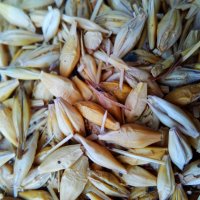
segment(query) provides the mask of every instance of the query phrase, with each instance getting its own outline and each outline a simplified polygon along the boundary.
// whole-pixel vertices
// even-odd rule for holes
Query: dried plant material
[[[12,110],[12,116],[13,122],[18,140],[19,145],[18,148],[18,153],[17,155],[19,159],[21,156],[21,154],[25,147],[26,138],[28,134],[29,123],[30,121],[31,116],[30,103],[28,97],[25,92],[24,89],[20,88],[19,89],[17,94],[14,98]]]
[[[137,85],[134,89],[133,88],[129,94],[126,99],[125,104],[130,110],[125,110],[125,115],[128,123],[129,122],[133,122],[141,115],[144,110],[146,106],[147,92],[147,84],[141,82],[137,84]]]
[[[135,52],[138,57],[138,60],[142,62],[146,62],[145,61],[149,63],[155,64],[161,60],[161,58],[159,56],[145,50],[141,49],[136,49],[135,51],[134,49],[134,54]],[[152,0],[151,2],[153,2]]]
[[[122,117],[121,108],[127,108],[122,104],[120,104],[118,103],[116,98],[108,93],[99,91],[96,89],[91,85],[90,86],[90,87],[96,96],[97,98],[97,100],[101,106],[111,114],[116,119],[120,122],[122,121]]]
[[[174,128],[171,128],[169,131],[169,140],[168,144],[169,154],[172,161],[179,169],[183,170],[183,167],[191,160],[193,155],[192,154],[192,150],[188,142],[185,137]]]
[[[64,135],[59,127],[58,121],[56,115],[55,105],[54,104],[50,104],[48,107],[48,111],[47,126],[47,132],[50,139],[53,137],[57,142],[62,141],[60,140],[64,139]]]
[[[30,31],[35,32],[35,28],[30,19],[26,13],[22,11],[22,10],[18,8],[4,3],[0,3],[0,14],[11,24],[19,27],[24,28]]]
[[[28,133],[29,134],[33,133],[35,130],[43,130],[43,126],[47,123],[47,110],[46,108],[42,108],[38,110],[31,116],[30,124],[29,128]]]
[[[100,85],[101,88],[113,95],[121,102],[124,103],[131,90],[131,88],[128,84],[124,83],[123,82],[123,86],[120,90],[119,85],[119,84],[120,83],[112,81],[114,82],[101,82]]]
[[[197,43],[198,43],[198,42],[200,38],[200,32],[197,30],[191,30],[187,36],[183,44],[181,45],[183,45],[183,49],[186,49],[191,47]]]
[[[70,168],[65,170],[62,176],[60,190],[60,199],[63,200],[75,200],[82,192],[87,182],[87,173],[89,166],[88,158],[84,156],[83,156]]]
[[[125,197],[127,197],[127,195],[121,194],[121,193],[117,191],[106,183],[103,182],[97,179],[90,177],[89,176],[89,181],[100,190],[102,191],[107,195],[115,197],[122,197],[120,198]]]
[[[11,110],[3,105],[0,105],[0,131],[3,135],[9,142],[15,146],[18,146],[18,142],[17,137],[15,130],[15,129],[12,119],[12,114]]]
[[[26,146],[25,152],[22,156],[21,159],[16,158],[14,166],[14,181],[13,186],[14,192],[14,196],[17,197],[18,192],[20,189],[20,187],[24,178],[25,178],[29,171],[33,163],[37,147],[37,144],[39,136],[39,132],[35,132],[29,140],[27,141]]]
[[[98,189],[92,184],[90,184],[92,183],[88,181],[84,189],[83,193],[86,194],[90,193],[95,194],[91,196],[94,197],[94,200],[99,200],[100,197],[100,200],[111,200],[107,195]]]
[[[6,46],[5,46],[1,44],[0,45],[0,67],[7,66],[8,66],[9,61],[9,57],[8,52]]]
[[[39,71],[32,69],[28,69],[28,68],[26,69],[18,67],[9,67],[4,69],[0,68],[0,74],[2,75],[6,75],[13,78],[24,80],[38,80],[39,78]]]
[[[59,9],[55,9],[49,8],[49,10],[47,14],[44,19],[42,27],[42,29],[45,41],[47,42],[55,36],[58,30],[58,29],[60,22],[61,15]]]
[[[89,178],[90,182],[100,190],[104,192],[106,194],[110,196],[119,197],[127,197],[129,196],[129,192],[120,182],[113,174],[107,172],[96,170],[97,171],[92,171]]]
[[[91,200],[104,200],[96,194],[92,192],[90,192],[85,195]]]
[[[34,163],[38,164],[37,165],[41,164],[44,160],[45,158],[48,154],[51,148],[50,146],[47,146],[43,148],[38,152],[37,153],[35,157]]]
[[[84,35],[84,44],[87,49],[92,50],[96,50],[99,46],[101,43],[103,39],[101,32],[97,32],[93,31],[94,32],[90,31],[87,31]]]
[[[21,192],[20,191],[19,196],[27,200],[36,200],[40,199],[41,200],[52,200],[52,199],[51,195],[47,192],[43,190],[29,190],[27,191]]]
[[[55,104],[55,111],[58,124],[59,127],[63,134],[64,134],[67,136],[73,133],[78,133],[82,135],[86,134],[85,133],[85,128],[83,119],[81,115],[77,110],[77,109],[65,101],[61,98],[56,98],[58,99],[54,100]]]
[[[114,170],[119,172],[124,173],[126,172],[125,168],[123,167],[121,163],[118,162],[108,150],[104,147],[96,143],[86,139],[79,135],[75,135],[75,139],[81,142],[84,147],[86,151],[87,156],[95,163],[106,168]]]
[[[82,77],[84,77],[85,80],[91,81],[95,83],[96,83],[97,71],[97,67],[95,59],[90,55],[86,53],[84,48],[82,34],[81,36],[81,53],[80,64],[81,64],[79,68],[78,67],[78,71]]]
[[[129,20],[121,29],[116,36],[116,37],[113,49],[113,55],[114,55],[120,58],[124,57],[130,50],[134,48],[139,39],[145,23],[146,17],[145,13],[141,13],[134,18]]]
[[[181,87],[175,89],[168,93],[165,97],[166,100],[172,103],[177,105],[184,106],[191,103],[195,101],[199,98],[200,94],[200,84],[194,84],[192,85],[188,85]]]
[[[0,184],[2,189],[8,193],[11,194],[13,193],[13,169],[11,165],[7,164],[3,165],[0,169]]]
[[[159,141],[161,141],[161,133],[157,131],[149,129],[149,128],[140,125],[134,124],[124,124],[126,125],[122,125],[120,129],[116,131],[110,131],[105,134],[101,135],[98,136],[99,139],[107,142],[117,144],[123,147],[128,148],[142,148]],[[148,138],[148,140],[145,139]]]
[[[54,0],[55,3],[58,8],[60,8],[61,4],[62,6],[63,0]]]
[[[66,169],[73,165],[83,154],[82,149],[81,151],[80,145],[69,145],[61,147],[46,157],[42,163],[38,166],[38,170],[40,174],[51,172],[55,172],[64,169]]]
[[[90,17],[91,12],[91,8],[90,4],[88,0],[84,0],[80,1],[76,0],[68,0],[65,5],[65,11],[66,15],[71,16],[75,16],[89,19]]]
[[[162,123],[169,127],[176,127],[185,134],[189,135],[194,138],[198,137],[199,136],[199,132],[193,123],[190,119],[184,112],[182,109],[168,102],[167,101],[155,96],[148,96],[148,104],[152,110],[157,116]]]
[[[184,190],[181,184],[177,184],[176,186],[173,194],[170,198],[170,200],[188,200],[188,198],[185,192],[184,191]]]
[[[51,174],[50,173],[40,174],[39,173],[37,168],[32,168],[34,169],[31,169],[27,175],[23,180],[21,185],[23,189],[28,190],[33,190],[38,189],[44,186],[49,179]]]
[[[40,46],[35,48],[31,50],[25,50],[16,58],[12,64],[16,66],[26,67],[25,68],[32,66],[30,67],[34,68],[46,68],[50,66],[55,65],[56,61],[57,63],[59,59],[59,45],[42,45]]]
[[[169,49],[178,39],[181,34],[182,28],[181,18],[180,15],[179,10],[173,8],[168,11],[159,23],[158,25],[157,34],[157,47],[160,51],[164,51]]]
[[[189,137],[188,139],[193,148],[199,153],[200,153],[200,136],[196,138]]]
[[[80,57],[80,47],[77,30],[77,24],[74,20],[73,22],[70,31],[66,32],[66,36],[65,41],[66,41],[62,49],[60,57],[60,74],[66,77],[68,77],[71,73],[77,64]]]
[[[53,96],[41,81],[37,81],[39,82],[35,82],[33,90],[33,95],[34,99],[38,99],[38,100],[40,99],[41,101],[41,99],[45,101],[48,101],[52,99],[53,97]]]
[[[2,166],[7,162],[14,157],[15,157],[15,153],[8,151],[0,151],[0,168]]]
[[[95,51],[93,55],[94,55],[94,57],[106,63],[108,63],[112,65],[114,67],[119,70],[128,70],[129,68],[125,62],[121,59],[113,55],[114,54],[110,55],[110,56],[105,53],[106,52],[100,51]]]
[[[83,18],[77,17],[73,17],[65,15],[62,16],[63,22],[64,20],[67,24],[68,23],[72,24],[74,21],[75,20],[77,22],[78,26],[85,30],[90,31],[96,31],[101,32],[105,34],[108,34],[109,36],[110,33],[111,32],[105,29],[93,22],[89,20]]]
[[[154,49],[156,41],[156,37],[157,23],[157,17],[156,15],[159,9],[159,4],[161,3],[157,0],[153,0],[148,2],[148,22],[147,20],[148,26],[147,25],[148,31],[148,37],[150,49]]]
[[[159,148],[147,147],[145,148],[141,148],[131,149],[127,152],[128,151],[125,151],[117,149],[113,149],[111,150],[122,155],[118,156],[119,160],[130,165],[142,165],[150,163],[164,164],[164,161],[163,163],[162,158],[166,152],[166,149],[162,148]]]
[[[182,184],[185,185],[199,185],[200,181],[200,172],[199,170],[200,160],[197,160],[190,163],[190,164],[186,166],[183,172],[182,176],[180,176]]]
[[[149,187],[134,187],[133,189],[132,187],[130,198],[133,199],[139,198],[145,196],[143,195],[147,194],[148,190],[147,192],[148,188]]]
[[[130,2],[127,0],[108,0],[108,2],[112,9],[122,11],[126,13],[131,13],[132,11],[132,9],[131,2]]]
[[[45,86],[53,95],[57,97],[61,97],[66,101],[72,104],[73,104],[78,101],[82,100],[82,96],[81,95],[77,89],[74,84],[71,80],[58,75],[41,72],[40,78],[42,82]]]
[[[75,105],[78,109],[82,116],[97,125],[101,126],[103,119],[103,118],[105,111],[102,107],[97,104],[93,102],[87,101],[80,101],[82,102],[77,102]],[[105,128],[107,128],[113,130],[118,130],[120,127],[119,122],[118,122],[108,113],[105,123]]]
[[[75,84],[77,88],[78,88],[81,94],[84,99],[84,100],[88,101],[91,100],[95,100],[95,97],[92,91],[89,87],[85,82],[78,78],[78,76],[74,76],[72,79],[72,80]]]
[[[28,45],[37,42],[41,42],[43,40],[43,36],[32,32],[18,29],[14,29],[12,30],[8,30],[0,33],[0,43],[3,44],[14,46],[19,46]]]
[[[158,130],[160,123],[159,119],[157,117],[152,111],[149,107],[150,106],[146,106],[146,107],[139,119],[138,118],[137,123],[145,125],[150,128],[156,130]]]
[[[113,34],[116,34],[120,31],[121,27],[131,19],[131,17],[130,15],[120,11],[114,10],[110,10],[97,16],[95,20],[96,23],[105,28],[108,30],[112,31]]]
[[[47,11],[45,10],[33,10],[31,11],[30,11],[29,15],[31,20],[37,28],[41,28],[42,27],[45,16],[47,13]]]
[[[170,158],[167,156],[166,156],[162,159],[167,163],[164,165],[160,165],[159,171],[158,172],[157,183],[157,187],[159,195],[159,199],[162,200],[168,199],[173,193],[175,189],[175,183],[173,171],[171,165]]]
[[[43,7],[51,4],[54,3],[54,0],[24,0],[20,5],[21,8],[24,9],[28,9],[26,10],[30,9],[34,9]]]
[[[156,177],[146,170],[138,166],[128,166],[127,169],[127,174],[123,174],[121,178],[126,184],[132,186],[137,187],[141,187],[156,186]]]
[[[5,82],[0,82],[0,101],[3,101],[7,99],[13,92],[17,87],[19,85],[19,81],[16,79],[12,79],[14,80],[3,81]]]
[[[14,199],[19,193],[26,196],[18,198],[31,199],[72,199],[111,200],[111,198],[147,200],[187,199],[185,193],[191,192],[190,199],[195,195],[199,184],[199,162],[198,158],[200,150],[200,110],[199,101],[200,62],[199,20],[200,14],[198,0],[183,2],[179,0],[144,0],[140,1],[125,0],[5,0],[0,2],[0,51],[0,191],[0,199]],[[174,180],[178,175],[182,186],[176,184]]]

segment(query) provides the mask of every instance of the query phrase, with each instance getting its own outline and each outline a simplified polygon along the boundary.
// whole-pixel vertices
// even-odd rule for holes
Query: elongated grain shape
[[[33,163],[37,147],[38,138],[39,136],[39,132],[35,132],[31,138],[27,141],[27,145],[26,147],[27,149],[25,153],[23,154],[21,159],[16,158],[14,166],[14,196],[16,197],[22,182],[25,177],[28,173]]]
[[[83,156],[70,168],[65,170],[62,176],[60,190],[60,199],[63,200],[76,200],[77,198],[82,192],[87,182],[87,171],[89,167],[88,158],[84,156]]]
[[[122,125],[120,129],[116,131],[110,131],[105,134],[101,135],[98,136],[99,139],[107,142],[110,143],[118,144],[119,145],[126,148],[142,148],[154,143],[161,141],[161,133],[160,133],[157,131],[155,131],[143,126],[135,124],[124,124],[126,125]]]
[[[71,104],[72,104],[78,101],[82,100],[82,97],[78,90],[70,79],[62,77],[62,76],[41,72],[40,78],[42,82],[45,86],[53,95],[57,97],[61,97],[65,100]]]
[[[2,105],[0,105],[0,130],[4,137],[15,146],[18,146],[17,136],[15,130],[14,125],[12,119],[12,113],[10,109]]]
[[[126,171],[122,164],[118,162],[110,152],[104,147],[92,141],[88,140],[83,137],[79,135],[75,135],[75,139],[80,141],[86,150],[86,153],[91,160],[97,164],[106,168],[114,170],[120,172],[125,173]]]
[[[18,8],[4,3],[0,3],[0,14],[10,23],[14,25],[19,27],[24,28],[30,31],[35,32],[35,28],[32,22],[27,14],[22,10]]]
[[[38,167],[39,173],[41,174],[51,172],[55,172],[64,169],[66,169],[73,165],[80,157],[83,153],[81,149],[80,150],[80,145],[70,145],[62,147],[61,147],[52,153],[48,156],[44,160]]]
[[[78,109],[82,115],[83,117],[96,124],[100,126],[102,125],[103,117],[105,113],[105,111],[102,107],[95,103],[88,101],[82,101],[75,104],[75,105]],[[108,113],[105,124],[105,127],[112,130],[116,130],[119,129],[119,123]]]

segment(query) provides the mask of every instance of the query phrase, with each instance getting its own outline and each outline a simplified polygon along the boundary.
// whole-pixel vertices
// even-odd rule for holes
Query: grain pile
[[[1,77],[0,86],[0,199],[53,200],[73,200],[77,199],[104,200],[116,199],[133,200],[180,200],[195,199],[199,198],[200,178],[200,162],[199,158],[200,148],[200,106],[199,102],[200,90],[200,31],[200,0],[194,0],[66,0],[2,0],[0,4],[0,73]]]

